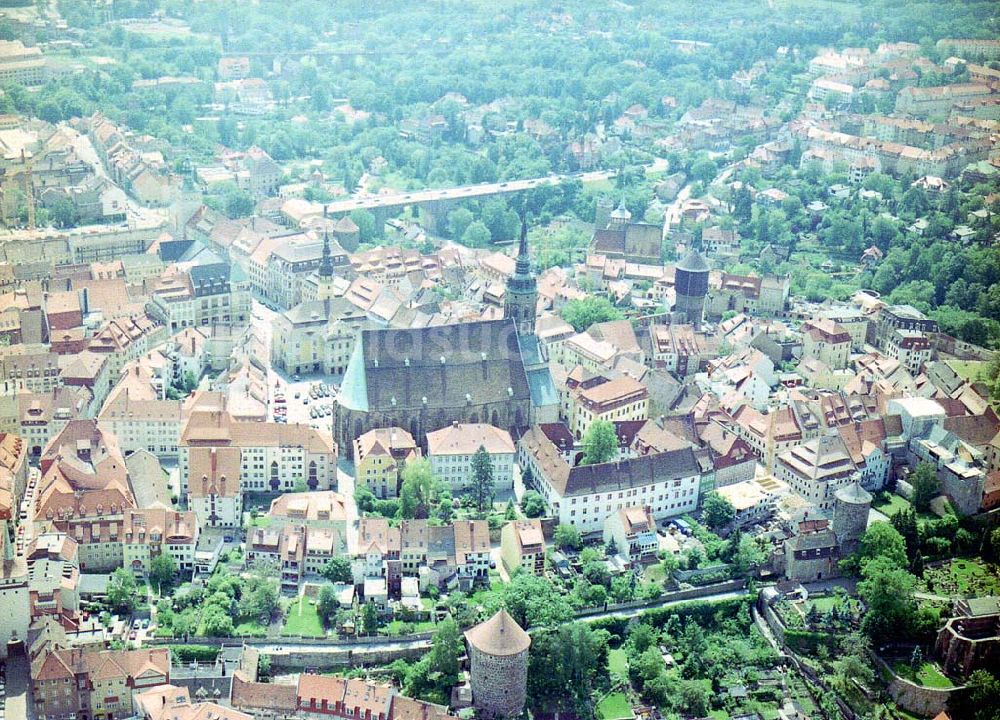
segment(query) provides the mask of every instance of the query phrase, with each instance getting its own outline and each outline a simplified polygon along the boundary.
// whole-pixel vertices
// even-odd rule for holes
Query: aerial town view
[[[0,720],[1000,720],[1000,2],[982,0],[0,0]]]

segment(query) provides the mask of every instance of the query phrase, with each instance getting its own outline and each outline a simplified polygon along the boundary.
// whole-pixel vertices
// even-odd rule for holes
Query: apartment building
[[[841,369],[847,367],[853,339],[846,329],[831,320],[825,319],[818,319],[805,322],[802,327],[803,345],[803,358],[813,358],[833,369]]]
[[[230,701],[233,707],[251,712],[258,718],[304,718],[308,720],[326,720],[333,717],[342,720],[442,720],[451,716],[447,707],[408,698],[400,694],[393,686],[363,679],[347,679],[339,677],[301,673],[296,686],[254,682],[241,670],[234,674]]]
[[[103,429],[93,420],[71,420],[43,451],[39,465],[41,473],[32,518],[36,532],[45,532],[53,529],[67,534],[78,543],[80,570],[92,572],[108,572],[122,563],[122,521],[126,510],[137,506],[123,455],[113,434]]]
[[[655,560],[659,549],[659,542],[656,522],[649,506],[626,506],[607,516],[604,522],[603,535],[605,545],[613,544],[618,554],[627,557],[632,565],[642,565]]]
[[[546,546],[540,518],[507,522],[501,532],[501,559],[509,575],[520,569],[528,573],[540,576],[544,575]]]
[[[520,467],[530,471],[534,486],[544,497],[552,515],[561,523],[574,526],[582,533],[602,532],[606,517],[622,508],[636,505],[649,506],[654,518],[659,520],[692,512],[697,506],[702,472],[691,447],[663,452],[657,452],[613,462],[584,466],[571,466],[569,456],[552,442],[540,426],[535,425],[518,441],[518,458]]]
[[[133,572],[136,576],[143,577],[149,573],[151,560],[165,553],[172,558],[179,573],[187,576],[194,570],[194,557],[199,535],[198,519],[193,511],[177,511],[161,505],[142,509],[126,509],[123,521],[123,566]]]
[[[30,615],[32,619],[48,615],[60,620],[75,618],[79,608],[79,572],[78,545],[73,539],[64,533],[53,532],[35,537],[25,550],[24,557],[27,563],[29,581]]]
[[[645,385],[628,376],[623,376],[582,390],[577,394],[571,428],[577,439],[583,438],[592,423],[598,420],[611,422],[648,419],[649,407],[649,393]]]
[[[189,508],[195,512],[199,527],[239,528],[242,524],[243,494],[240,485],[241,449],[237,447],[192,447],[185,455],[187,471],[186,489]],[[182,470],[182,478],[186,475]]]
[[[504,492],[513,490],[513,472],[515,445],[508,431],[481,423],[455,423],[427,434],[428,457],[435,475],[451,487],[453,494],[464,492],[472,483],[474,477],[472,461],[481,448],[487,453],[492,467],[494,492]]]
[[[331,298],[326,300],[301,303],[275,317],[272,336],[271,360],[275,367],[290,373],[321,372],[338,375],[344,373],[354,349],[355,342],[361,330],[368,325],[367,313],[343,298]]]
[[[359,560],[363,562],[366,576],[377,577],[386,575],[386,562],[398,560],[401,573],[413,576],[428,569],[442,581],[455,575],[469,587],[473,581],[487,578],[489,569],[490,542],[488,523],[478,520],[456,522],[450,525],[440,526],[429,525],[427,520],[405,520],[395,528],[366,517],[359,529]]]
[[[399,427],[373,429],[357,437],[354,444],[355,477],[359,487],[365,487],[377,497],[383,499],[397,497],[401,483],[402,470],[406,463],[421,457],[421,451],[410,433]]]
[[[217,448],[228,450],[227,457],[236,461],[238,473],[228,475],[229,479],[238,481],[241,491],[290,491],[301,485],[311,490],[336,488],[337,448],[328,437],[308,425],[237,421],[227,407],[227,400],[217,393],[204,393],[197,399],[181,433],[178,456],[183,493],[190,478],[196,477],[191,468],[190,456],[197,449]]]
[[[32,668],[33,698],[41,716],[48,720],[76,720],[85,716],[94,720],[114,720],[131,717],[134,712],[133,694],[167,683],[170,679],[170,651],[166,648],[124,651],[101,651],[74,649],[52,651]]]
[[[171,268],[153,284],[148,310],[152,316],[167,326],[171,333],[189,326],[230,325],[242,326],[249,322],[250,314],[249,281],[237,264],[214,263],[192,267],[187,271]]]
[[[37,86],[45,83],[49,74],[46,62],[40,48],[36,47],[27,47],[19,40],[0,40],[0,84],[16,84],[28,86]]]
[[[18,394],[16,399],[18,434],[25,439],[30,457],[36,460],[48,444],[66,425],[71,420],[85,417],[92,404],[93,394],[86,388],[59,387],[49,391]]]
[[[835,491],[853,480],[855,473],[855,467],[847,448],[839,435],[826,435],[794,447],[778,455],[774,469],[775,478],[789,486],[792,490],[821,511],[826,512],[832,511]]]

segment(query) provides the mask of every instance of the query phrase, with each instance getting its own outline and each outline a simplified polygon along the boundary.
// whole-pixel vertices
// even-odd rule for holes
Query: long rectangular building
[[[582,533],[601,532],[606,517],[625,507],[648,506],[654,518],[659,520],[692,512],[698,506],[701,471],[693,450],[689,447],[589,466],[573,465],[537,424],[523,435],[518,444],[519,461],[523,471],[529,471],[536,487],[560,523],[574,526]]]

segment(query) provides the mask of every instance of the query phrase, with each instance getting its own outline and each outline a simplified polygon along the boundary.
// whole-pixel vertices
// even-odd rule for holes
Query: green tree
[[[586,298],[571,300],[564,305],[560,312],[561,317],[579,333],[596,323],[622,319],[624,316],[620,310],[614,307],[606,297],[590,296]]]
[[[251,576],[244,587],[238,605],[240,617],[262,622],[268,622],[279,606],[279,601],[277,582],[270,577]]]
[[[202,631],[205,637],[232,637],[234,630],[234,625],[232,616],[222,606],[211,604],[205,607],[202,617]]]
[[[583,545],[580,533],[574,526],[566,524],[558,524],[553,533],[553,541],[556,546],[561,549],[580,550]]]
[[[602,630],[594,630],[586,624],[577,622],[534,633],[528,659],[528,688],[529,706],[535,707],[575,709],[589,707],[590,699],[603,677],[607,662],[609,633]]]
[[[851,693],[855,681],[866,687],[871,687],[875,677],[872,661],[870,655],[870,643],[865,636],[855,633],[846,637],[840,644],[840,652],[837,659],[833,663],[833,670],[832,685],[841,693]]]
[[[521,508],[527,518],[538,518],[543,516],[546,511],[546,506],[545,501],[541,494],[534,490],[527,490],[524,494],[521,500]]]
[[[720,528],[728,524],[735,516],[735,509],[730,501],[715,491],[711,491],[705,497],[702,507],[702,518],[708,527],[714,529]]]
[[[354,210],[350,214],[350,218],[358,228],[358,233],[359,241],[363,243],[370,242],[381,235],[381,230],[377,225],[377,221],[374,215],[369,211],[362,208]]]
[[[472,212],[465,208],[457,208],[449,213],[447,217],[448,221],[448,227],[451,237],[455,239],[462,239],[467,228],[471,225],[474,220],[474,216]]]
[[[231,218],[240,218],[247,217],[253,213],[254,207],[254,201],[252,196],[247,192],[239,188],[234,184],[225,188],[223,192],[224,208],[227,215]]]
[[[439,623],[433,637],[430,658],[432,668],[441,678],[440,682],[449,689],[457,682],[460,670],[460,660],[465,650],[463,640],[457,622],[450,615]]]
[[[407,519],[427,519],[429,515],[441,492],[441,483],[433,473],[430,462],[427,458],[420,458],[406,463],[401,474],[402,482],[399,497],[399,511],[402,518]]]
[[[75,206],[73,202],[67,198],[60,198],[51,206],[51,219],[57,226],[65,228],[75,226],[78,222],[79,217]]]
[[[138,600],[138,587],[134,575],[127,569],[123,567],[113,571],[109,579],[107,594],[108,603],[111,607],[121,611],[130,612],[135,608]]]
[[[593,465],[607,462],[613,459],[618,453],[618,440],[614,425],[608,420],[598,419],[593,421],[587,429],[583,439],[584,455],[582,461],[582,465]]]
[[[918,512],[926,512],[929,508],[930,502],[940,494],[940,484],[933,466],[922,461],[911,476],[910,481],[913,491],[913,504]]]
[[[897,568],[906,568],[909,564],[906,551],[906,544],[904,538],[891,524],[883,522],[874,522],[861,537],[859,550],[862,568],[869,562],[877,558],[885,558]]]
[[[1000,715],[1000,679],[994,674],[986,670],[975,670],[969,677],[963,689],[955,693],[949,701],[949,708],[953,717],[974,720],[996,720]]]
[[[477,511],[482,512],[492,505],[495,491],[493,466],[491,458],[485,447],[481,445],[475,453],[471,462],[471,495],[475,504]]]
[[[867,608],[862,627],[874,643],[881,643],[891,639],[904,639],[912,634],[916,609],[916,603],[913,596],[916,585],[916,579],[912,574],[901,568],[890,557],[880,556],[869,561],[862,568],[862,579],[857,586],[858,595],[864,602]]]
[[[741,574],[754,573],[767,561],[767,554],[755,537],[748,535],[741,534],[737,548],[732,560]]]
[[[335,588],[330,584],[324,584],[321,588],[317,600],[317,612],[325,626],[330,626],[333,622],[340,607],[339,602]]]
[[[173,558],[169,553],[162,552],[151,560],[149,573],[150,579],[156,583],[158,592],[162,594],[164,585],[169,587],[173,582],[177,569],[176,564]]]
[[[362,608],[362,632],[367,635],[371,636],[377,632],[380,625],[380,619],[378,610],[373,602],[368,600]]]
[[[558,625],[567,621],[572,617],[573,611],[566,599],[547,579],[523,572],[517,572],[499,593],[494,594],[484,603],[487,615],[491,615],[502,607],[506,609],[518,624],[525,629]]]
[[[490,244],[492,237],[489,230],[485,224],[480,221],[475,221],[468,224],[459,241],[465,246],[473,248],[480,248],[485,247]]]
[[[353,582],[353,574],[350,559],[345,556],[336,556],[327,562],[322,571],[323,576],[332,583],[349,583]]]

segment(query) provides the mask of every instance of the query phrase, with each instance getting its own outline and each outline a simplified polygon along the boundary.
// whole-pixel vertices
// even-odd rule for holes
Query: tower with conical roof
[[[536,279],[532,271],[527,242],[527,222],[522,219],[519,249],[514,273],[507,282],[504,303],[504,317],[514,319],[518,335],[532,335],[535,331],[536,311],[538,295]]]
[[[832,524],[832,528],[844,555],[848,554],[857,548],[860,538],[867,529],[869,514],[874,497],[856,480],[835,492],[835,498]]]
[[[488,620],[470,629],[465,633],[470,661],[470,680],[473,704],[479,717],[501,718],[519,715],[523,710],[526,698],[528,653],[532,639],[503,608]]]
[[[692,248],[678,264],[675,269],[675,290],[676,300],[674,308],[674,312],[680,315],[681,321],[699,328],[704,318],[704,311],[708,288],[709,272],[709,266],[703,255],[697,250]]]

